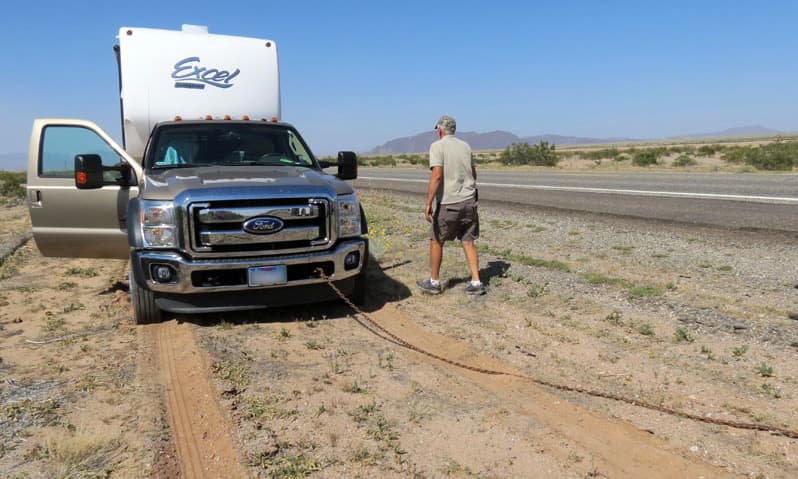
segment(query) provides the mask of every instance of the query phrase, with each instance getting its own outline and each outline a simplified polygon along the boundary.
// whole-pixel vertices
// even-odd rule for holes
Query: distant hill
[[[536,144],[542,140],[559,145],[599,144],[643,141],[643,139],[623,138],[596,138],[569,136],[550,134],[536,135],[521,137],[513,133],[499,130],[485,133],[473,132],[458,132],[457,136],[468,142],[474,150],[480,150],[503,149],[515,142],[526,142],[530,144]],[[389,141],[365,153],[374,155],[385,154],[416,153],[427,152],[431,143],[437,139],[435,131],[431,131],[412,136],[397,138]],[[668,138],[668,139],[725,138],[767,136],[778,135],[780,131],[756,125],[725,129],[717,132],[687,134]]]
[[[546,134],[542,135],[535,135],[521,138],[521,142],[526,142],[530,144],[537,143],[544,141],[558,145],[568,145],[591,144],[614,143],[638,141],[640,140],[629,138],[597,138],[579,137],[550,134]]]
[[[565,145],[606,143],[626,141],[635,141],[631,139],[619,138],[603,139],[556,135],[550,134],[521,137],[510,132],[499,130],[485,133],[471,132],[458,132],[456,136],[468,142],[474,150],[502,149],[513,143],[519,142],[536,143],[542,140],[552,143]],[[390,154],[427,152],[431,143],[437,139],[435,131],[422,133],[412,136],[394,139],[372,149],[366,154]]]
[[[5,153],[0,155],[0,170],[13,171],[21,171],[26,169],[27,157],[27,153]]]
[[[674,139],[683,138],[723,138],[746,137],[771,136],[780,134],[780,131],[758,125],[747,125],[749,126],[736,127],[714,132],[689,134],[673,137]]]

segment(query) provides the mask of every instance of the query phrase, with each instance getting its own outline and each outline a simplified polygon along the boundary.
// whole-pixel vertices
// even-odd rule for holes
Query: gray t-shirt
[[[437,193],[437,201],[441,204],[449,204],[462,202],[475,196],[476,188],[476,183],[473,173],[473,159],[470,146],[464,141],[452,135],[447,135],[431,144],[429,153],[430,167],[443,166],[443,182]]]

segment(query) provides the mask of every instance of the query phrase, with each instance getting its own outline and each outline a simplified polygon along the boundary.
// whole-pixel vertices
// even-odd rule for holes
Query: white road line
[[[643,196],[721,200],[778,204],[798,204],[798,197],[784,197],[768,196],[703,193],[660,191],[604,188],[573,187],[542,185],[529,185],[479,182],[478,185],[483,186],[537,190],[542,190],[595,193],[600,194],[613,194]],[[415,179],[393,178],[359,176],[358,179],[367,180],[404,182],[413,183],[428,183],[427,179]]]

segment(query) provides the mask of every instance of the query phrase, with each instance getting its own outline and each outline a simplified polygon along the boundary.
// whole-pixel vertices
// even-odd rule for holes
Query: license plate
[[[287,282],[287,271],[285,265],[275,265],[273,266],[253,267],[248,269],[248,283],[250,287],[284,284]]]

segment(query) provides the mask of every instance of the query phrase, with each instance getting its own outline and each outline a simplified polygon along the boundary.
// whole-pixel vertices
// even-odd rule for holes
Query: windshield
[[[297,133],[290,128],[280,125],[231,123],[227,124],[204,124],[191,123],[182,125],[168,125],[161,127],[152,143],[147,166],[154,169],[165,168],[238,165],[267,166],[292,166],[313,167],[312,158]]]

